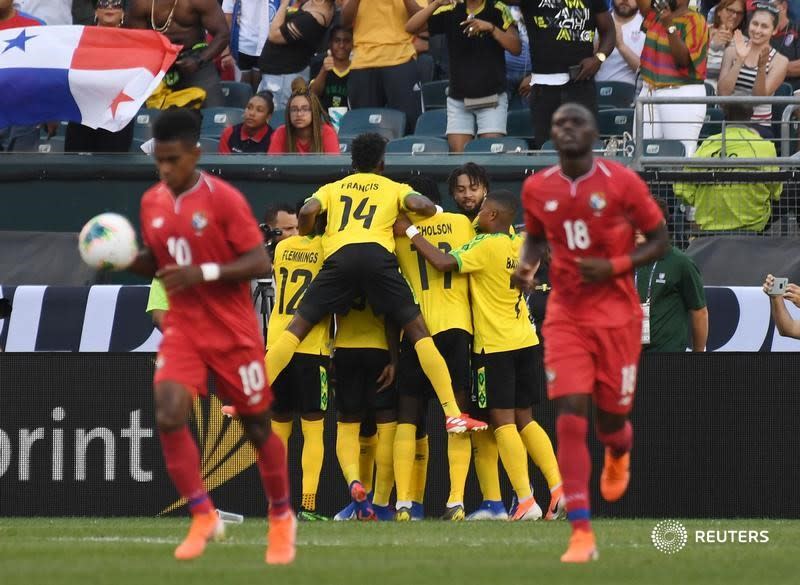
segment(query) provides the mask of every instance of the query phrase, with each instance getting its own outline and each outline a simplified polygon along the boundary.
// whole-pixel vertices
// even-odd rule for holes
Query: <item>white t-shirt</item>
[[[637,72],[630,67],[619,51],[615,49],[601,66],[595,77],[596,81],[619,81],[635,85]],[[622,25],[623,40],[629,49],[640,56],[644,46],[646,34],[640,30],[644,19],[639,12],[628,22]],[[616,16],[612,12],[612,17]]]
[[[239,53],[259,57],[268,37],[270,23],[276,12],[279,2],[267,0],[241,0],[241,9],[239,21]],[[225,14],[233,14],[234,0],[223,0],[222,9]]]
[[[15,0],[14,4],[23,12],[27,13],[44,21],[46,25],[73,25],[72,12],[72,0]]]

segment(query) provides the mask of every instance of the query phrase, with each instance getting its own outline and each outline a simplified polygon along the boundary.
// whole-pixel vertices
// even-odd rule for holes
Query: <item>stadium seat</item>
[[[783,82],[776,90],[774,94],[775,97],[788,97],[792,96],[794,92],[793,87],[789,82]]]
[[[284,125],[286,122],[286,109],[279,109],[274,111],[271,117],[270,122],[270,126],[274,129],[281,125]]]
[[[596,93],[598,106],[600,109],[611,108],[631,108],[635,97],[635,86],[624,82],[614,81],[606,81],[604,82],[596,82]]]
[[[141,108],[134,118],[134,138],[144,141],[149,140],[152,136],[152,125],[157,117],[161,112],[162,110]]]
[[[420,82],[423,84],[430,82],[434,79],[436,64],[432,55],[428,53],[422,53],[417,56],[416,61],[419,73]]]
[[[598,112],[598,130],[601,138],[606,138],[612,136],[622,136],[625,132],[632,134],[633,130],[634,112],[632,108],[613,108],[615,109],[602,110]]]
[[[466,145],[464,152],[474,154],[482,153],[499,154],[507,154],[523,152],[527,152],[529,148],[528,142],[524,139],[512,137],[499,137],[497,138],[480,138],[473,140]]]
[[[707,81],[704,83],[706,94],[706,96],[715,96],[716,94],[716,90],[714,86],[708,82]]]
[[[519,138],[529,141],[534,138],[534,131],[531,113],[529,109],[509,111],[507,117],[507,136]]]
[[[410,136],[393,140],[388,143],[386,150],[387,154],[409,154],[413,155],[420,154],[445,154],[449,153],[449,143],[444,139],[436,137],[422,136]]]
[[[556,152],[555,143],[551,140],[547,140],[542,146],[540,150],[542,152]],[[601,140],[598,140],[593,143],[592,150],[595,151],[603,151],[605,148],[605,142]]]
[[[203,153],[208,154],[214,154],[218,153],[219,145],[220,142],[219,139],[207,136],[201,136],[200,141],[200,146]]]
[[[422,92],[422,100],[423,112],[434,109],[446,108],[446,101],[449,84],[449,80],[440,80],[421,84]]]
[[[707,138],[707,137],[721,132],[721,124],[724,118],[724,115],[722,111],[719,107],[707,107],[705,119],[699,135],[700,140]]]
[[[244,111],[240,108],[217,107],[215,108],[206,108],[201,110],[202,116],[201,135],[215,138],[219,138],[224,129],[230,126],[237,124],[242,121]]]
[[[349,154],[351,151],[351,146],[353,137],[343,136],[338,137],[340,152],[342,154]]]
[[[427,136],[443,138],[446,136],[447,118],[446,110],[442,109],[434,109],[422,113],[417,120],[414,133],[414,136]]]
[[[385,108],[363,108],[349,111],[342,117],[339,130],[339,136],[356,136],[363,133],[374,132],[379,134],[390,140],[403,136],[406,123],[406,117],[404,113],[397,110]]]
[[[37,148],[37,152],[44,154],[64,153],[65,147],[65,138],[62,136],[54,136],[51,138],[42,138],[38,141]]]
[[[133,138],[131,145],[129,149],[129,153],[140,154],[144,154],[140,147],[147,141],[137,138]]]
[[[676,140],[667,140],[647,139],[643,141],[643,156],[684,157],[686,153],[684,144],[680,141]]]
[[[224,107],[245,108],[250,98],[253,94],[251,86],[247,83],[228,81],[222,81],[221,88],[224,98]]]

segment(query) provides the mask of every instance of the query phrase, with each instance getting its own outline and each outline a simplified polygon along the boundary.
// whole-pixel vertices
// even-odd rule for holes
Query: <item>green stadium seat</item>
[[[350,154],[351,150],[352,141],[354,137],[342,136],[341,135],[338,137],[340,152],[342,154]]]
[[[684,144],[680,141],[676,140],[669,140],[647,139],[643,141],[643,156],[680,157],[684,157],[686,153]]]
[[[615,109],[602,110],[598,112],[598,130],[601,138],[605,138],[613,136],[622,136],[625,132],[632,134],[633,130],[634,112],[633,108],[613,108]]]
[[[724,115],[722,111],[719,107],[707,107],[705,119],[699,135],[700,140],[707,138],[707,137],[721,132],[721,124],[724,118]]]
[[[393,140],[388,143],[386,150],[387,154],[409,154],[413,155],[422,154],[445,154],[449,153],[449,145],[447,140],[438,137],[420,136],[415,135]]]
[[[221,88],[224,98],[224,103],[225,107],[245,108],[250,98],[253,94],[252,87],[246,83],[230,81],[222,81]]]
[[[136,154],[144,154],[140,147],[147,141],[137,138],[133,138],[131,145],[128,152]]]
[[[217,107],[202,109],[201,135],[215,138],[219,138],[225,128],[235,125],[241,122],[243,117],[243,109],[239,108]]]
[[[377,133],[390,140],[403,137],[406,123],[406,115],[401,111],[385,108],[363,108],[349,111],[342,117],[339,130],[339,136],[356,136],[360,134],[371,132]]]
[[[706,96],[716,96],[716,90],[714,86],[708,82],[707,81],[704,83],[706,94]]]
[[[38,153],[45,154],[49,154],[64,153],[65,149],[65,138],[62,136],[54,136],[50,138],[40,138],[36,147]]]
[[[555,143],[551,140],[547,140],[542,146],[540,150],[542,152],[556,152]],[[601,151],[605,149],[605,144],[603,140],[598,140],[593,143],[592,150],[595,151]]]
[[[608,108],[630,108],[633,103],[635,95],[635,86],[628,83],[616,81],[607,81],[603,82],[596,82],[596,94],[598,107],[603,109]]]
[[[513,110],[508,112],[507,119],[507,136],[519,138],[529,141],[534,139],[534,131],[531,112],[528,108],[524,110]]]
[[[447,91],[449,86],[449,80],[441,80],[422,83],[421,87],[422,91],[422,100],[423,112],[433,109],[437,109],[446,108]]]
[[[512,137],[499,137],[497,138],[480,138],[473,140],[466,145],[464,153],[476,154],[480,153],[501,154],[510,154],[523,152],[527,152],[529,148],[528,142],[524,139]]]
[[[220,141],[219,139],[207,136],[201,136],[200,143],[201,151],[206,154],[215,154],[219,152],[219,145]]]
[[[783,82],[776,90],[774,94],[775,97],[788,97],[792,96],[794,92],[793,87],[789,82]]]
[[[417,120],[415,129],[414,136],[427,136],[443,138],[446,136],[447,118],[446,110],[442,109],[434,109],[422,113]]]
[[[286,124],[286,109],[279,109],[274,111],[272,115],[270,120],[270,124],[274,130],[278,126]]]
[[[141,108],[134,118],[134,138],[140,139],[144,141],[149,140],[152,136],[152,126],[155,120],[161,112],[161,110]]]

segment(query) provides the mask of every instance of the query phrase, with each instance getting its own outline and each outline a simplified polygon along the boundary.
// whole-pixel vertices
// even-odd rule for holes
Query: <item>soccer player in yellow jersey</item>
[[[456,273],[442,273],[433,268],[417,250],[414,244],[404,234],[396,237],[396,254],[403,274],[410,285],[420,305],[424,319],[433,337],[435,344],[447,363],[458,402],[465,408],[469,400],[471,371],[470,366],[470,351],[472,340],[472,319],[470,308],[468,275]],[[399,394],[398,423],[394,449],[394,465],[397,490],[396,519],[403,522],[412,519],[414,475],[417,446],[416,433],[420,425],[420,412],[426,410],[428,398],[436,398],[412,348],[405,340],[401,345],[397,385]],[[444,518],[451,520],[464,520],[464,489],[471,456],[470,437],[463,435],[448,435],[448,458],[450,474],[450,493]],[[464,214],[442,213],[418,222],[417,226],[433,245],[444,252],[460,248],[475,236],[471,221]]]
[[[394,484],[392,461],[392,451],[396,426],[396,394],[394,387],[399,332],[392,326],[387,327],[384,318],[376,314],[362,297],[357,300],[346,314],[337,314],[334,362],[336,377],[337,436],[336,450],[341,469],[350,490],[356,518],[360,520],[389,520],[389,500]],[[360,458],[361,447],[359,438],[361,429],[370,426],[368,419],[374,419],[376,424],[377,443],[374,457]],[[375,476],[373,500],[359,498],[359,494],[371,492],[374,462]]]
[[[293,420],[296,413],[300,415],[303,443],[301,460],[302,476],[302,500],[297,519],[309,521],[328,520],[316,512],[316,495],[324,457],[324,415],[329,403],[328,374],[330,359],[330,318],[326,317],[316,324],[302,342],[288,365],[273,382],[272,429],[287,444],[292,432]],[[305,291],[322,267],[323,259],[321,236],[292,236],[279,242],[275,249],[273,264],[275,288],[275,303],[271,312],[267,334],[267,356],[275,341],[289,324]]]
[[[517,520],[542,518],[542,511],[533,497],[529,480],[526,450],[545,477],[552,490],[551,499],[556,502],[560,499],[561,479],[552,445],[545,432],[532,418],[532,405],[537,402],[540,391],[535,350],[538,340],[529,318],[527,306],[520,290],[513,286],[512,277],[517,266],[522,239],[508,233],[519,208],[519,198],[508,191],[494,191],[487,195],[478,214],[478,221],[481,234],[459,249],[446,253],[430,242],[418,228],[401,218],[396,229],[406,227],[406,232],[420,254],[439,271],[469,274],[474,332],[473,363],[478,375],[478,401],[488,406],[501,460],[518,498],[518,504],[511,518]]]
[[[385,139],[378,134],[364,134],[357,137],[352,143],[352,163],[355,173],[321,188],[306,202],[300,212],[300,233],[305,234],[311,231],[319,214],[328,213],[327,227],[322,239],[324,258],[323,267],[308,289],[288,327],[273,344],[267,356],[267,376],[270,382],[286,367],[300,342],[323,316],[348,310],[355,299],[364,296],[374,310],[402,329],[417,353],[422,368],[432,385],[443,407],[447,432],[454,433],[484,429],[487,425],[462,413],[456,402],[447,365],[435,346],[408,285],[399,272],[392,227],[400,211],[409,211],[428,218],[438,211],[431,201],[415,192],[407,185],[397,183],[380,175],[384,167]],[[359,503],[367,498],[362,487],[354,486],[358,493],[350,493]]]

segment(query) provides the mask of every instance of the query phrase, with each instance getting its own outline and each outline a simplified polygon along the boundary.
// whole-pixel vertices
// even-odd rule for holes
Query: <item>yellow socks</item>
[[[292,421],[281,422],[272,420],[271,425],[271,429],[281,440],[287,450],[287,458],[288,456],[288,441],[292,433],[293,423]]]
[[[415,441],[415,453],[413,471],[413,481],[411,495],[412,502],[423,503],[425,494],[429,455],[429,451],[428,438],[427,435]]]
[[[528,453],[536,466],[540,469],[546,480],[551,491],[562,483],[562,480],[557,461],[550,438],[544,430],[536,421],[532,421],[520,431],[520,435]]]
[[[366,493],[372,492],[373,488],[373,481],[376,453],[376,449],[378,442],[378,436],[376,434],[367,437],[363,436],[359,436],[360,451],[359,454],[359,476]]]
[[[402,503],[409,507],[412,500],[412,476],[414,471],[416,426],[411,424],[397,424],[394,442],[394,458],[393,463],[397,494],[397,508],[402,507]]]
[[[337,427],[336,452],[341,469],[348,486],[354,481],[359,481],[360,477],[359,472],[359,439],[360,423],[356,422],[354,423],[338,422]]]
[[[465,485],[470,465],[471,453],[470,437],[466,434],[448,434],[448,455],[450,486],[450,492],[447,503],[448,506],[460,504],[463,505]]]
[[[494,433],[490,430],[471,433],[473,452],[473,458],[480,489],[484,501],[502,501],[500,488],[498,462],[498,449]]]
[[[397,427],[397,421],[385,423],[377,423],[377,447],[375,457],[376,470],[375,475],[375,485],[373,497],[373,504],[380,506],[387,506],[395,483],[394,479],[393,458],[394,443]]]
[[[271,346],[265,357],[265,364],[268,383],[271,385],[278,376],[290,362],[300,342],[296,336],[287,330],[284,330]]]
[[[454,395],[451,378],[446,363],[434,343],[432,337],[426,337],[419,340],[414,347],[422,369],[429,380],[442,406],[446,416],[455,418],[461,414],[460,409],[457,404]]]
[[[494,431],[500,458],[519,501],[525,500],[532,495],[528,470],[528,458],[525,448],[515,424],[507,424],[499,427]]]
[[[307,510],[314,511],[316,507],[316,495],[324,457],[324,442],[323,438],[324,424],[323,419],[317,420],[306,420],[301,418],[301,424],[303,436],[303,445],[301,461],[302,471],[302,507]]]

